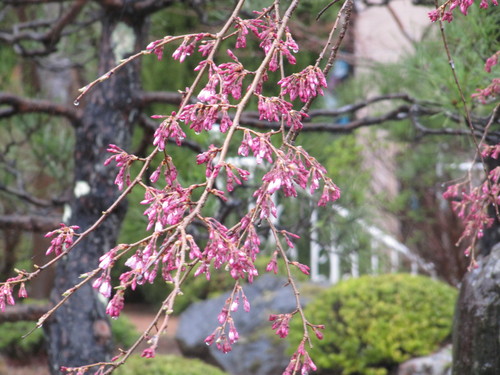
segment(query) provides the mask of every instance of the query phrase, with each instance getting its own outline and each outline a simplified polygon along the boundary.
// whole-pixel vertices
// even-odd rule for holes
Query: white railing
[[[389,258],[389,272],[397,272],[402,270],[402,259],[406,259],[410,264],[410,273],[415,274],[421,271],[434,277],[436,273],[433,265],[425,261],[396,239],[375,226],[368,224],[363,219],[357,219],[356,222],[360,229],[371,237],[371,245],[370,263],[371,273],[374,274],[387,271],[379,269],[381,265],[380,258],[383,256]],[[310,246],[311,278],[314,281],[327,281],[333,284],[338,282],[344,277],[360,277],[360,255],[355,252],[349,253],[350,267],[350,271],[347,275],[342,274],[341,265],[342,250],[335,244],[330,244],[328,249],[323,248],[320,244],[318,231],[315,224],[318,220],[317,210],[314,208],[311,218],[312,229]],[[349,210],[338,206],[334,206],[334,210],[341,216],[345,218],[349,216]],[[329,274],[325,275],[320,272],[320,267],[328,262]]]
[[[396,239],[375,226],[367,223],[361,219],[357,219],[356,224],[361,231],[371,236],[371,252],[369,256],[370,271],[374,274],[385,272],[397,272],[402,270],[402,264],[404,260],[410,263],[410,273],[415,274],[420,271],[434,277],[436,273],[433,265],[425,261]],[[310,240],[310,257],[311,277],[312,281],[335,283],[346,277],[360,277],[360,254],[353,252],[343,252],[339,245],[329,241],[326,249],[321,243],[317,227],[318,219],[318,211],[313,209],[310,222],[312,229]],[[251,173],[250,179],[254,177],[256,170],[259,166],[253,157],[228,158],[230,163],[246,169]],[[349,210],[334,204],[333,210],[339,215],[345,218],[350,216]],[[350,264],[350,272],[342,273],[341,260],[346,256],[342,253],[348,253],[348,260]],[[282,208],[278,203],[276,193],[272,197],[279,214]],[[289,249],[291,258],[297,258],[297,249]],[[320,268],[324,269],[327,263],[328,272],[327,276],[320,272]],[[273,218],[273,224],[278,225],[280,214],[277,219]],[[269,242],[272,247],[273,240],[271,235]],[[388,259],[382,263],[381,258]]]

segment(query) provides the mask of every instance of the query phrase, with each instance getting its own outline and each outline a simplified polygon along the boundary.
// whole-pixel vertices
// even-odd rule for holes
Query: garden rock
[[[437,352],[427,356],[415,358],[405,362],[399,366],[398,375],[451,375],[452,351],[451,345],[448,345]]]
[[[208,362],[219,366],[232,375],[271,375],[282,373],[289,360],[289,356],[285,352],[288,341],[278,338],[271,329],[271,324],[268,319],[270,314],[287,313],[295,310],[295,300],[291,287],[284,287],[286,280],[272,275],[263,275],[255,280],[253,284],[247,284],[243,286],[243,290],[251,305],[250,313],[246,313],[241,305],[237,312],[232,313],[239,336],[239,341],[233,345],[231,352],[224,354],[218,350],[215,345],[207,346],[204,341],[218,326],[217,316],[223,307],[230,293],[226,293],[214,299],[192,304],[180,317],[176,338],[183,354],[190,357],[198,357]],[[303,303],[308,302],[306,297]]]

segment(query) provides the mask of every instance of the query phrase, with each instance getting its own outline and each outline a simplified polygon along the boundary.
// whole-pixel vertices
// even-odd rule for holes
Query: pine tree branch
[[[4,92],[0,92],[0,119],[7,118],[20,114],[37,113],[44,113],[53,116],[61,116],[66,118],[76,127],[80,122],[80,118],[77,109],[66,105],[45,100],[27,98]]]
[[[57,217],[42,215],[19,215],[15,214],[13,215],[0,215],[0,229],[13,229],[26,231],[31,232],[35,232],[44,233],[54,229],[58,226],[61,221],[61,217]]]

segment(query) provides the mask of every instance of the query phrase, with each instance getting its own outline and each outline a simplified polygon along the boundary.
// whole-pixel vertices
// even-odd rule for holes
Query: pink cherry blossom
[[[327,88],[327,83],[324,74],[318,67],[309,66],[299,73],[295,73],[290,76],[284,78],[277,83],[282,87],[282,94],[284,95],[289,94],[291,102],[298,97],[303,103],[319,95],[324,95],[322,88]]]
[[[46,238],[56,236],[55,238],[51,240],[51,244],[46,253],[48,255],[53,252],[54,252],[56,256],[60,255],[62,252],[67,250],[73,243],[73,238],[75,235],[75,230],[79,230],[79,226],[67,226],[61,222],[60,227],[62,228],[47,233],[45,236]]]
[[[115,184],[118,186],[119,190],[122,190],[124,185],[130,185],[131,182],[130,177],[130,167],[135,160],[137,160],[137,157],[126,152],[119,147],[111,143],[108,147],[107,151],[115,154],[108,158],[104,163],[105,166],[109,165],[113,159],[116,163],[116,166],[120,168],[118,173],[115,179]]]
[[[124,307],[124,302],[123,291],[119,290],[114,296],[108,303],[106,310],[106,313],[112,318],[117,319]]]
[[[290,319],[292,318],[292,314],[280,314],[276,315],[272,313],[269,317],[269,321],[273,321],[272,328],[276,334],[282,338],[284,338],[288,336],[289,332],[289,327]]]
[[[153,144],[158,147],[159,151],[164,151],[166,143],[170,137],[173,138],[178,146],[181,146],[183,138],[185,140],[186,134],[182,130],[179,125],[175,118],[176,113],[173,111],[171,116],[150,116],[153,118],[165,118],[156,130],[155,129]]]

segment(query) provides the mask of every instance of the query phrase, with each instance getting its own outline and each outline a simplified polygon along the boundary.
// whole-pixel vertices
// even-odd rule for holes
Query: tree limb
[[[4,92],[0,92],[0,119],[7,118],[20,114],[35,113],[43,113],[51,115],[66,117],[75,127],[79,125],[80,121],[80,116],[78,112],[75,108],[66,105],[45,100],[27,98]]]
[[[143,128],[147,129],[153,132],[156,130],[159,124],[151,119],[145,115],[141,115],[139,120],[140,124]],[[197,153],[201,153],[205,151],[200,144],[188,139],[183,139],[185,140],[182,140],[181,146],[187,147]],[[168,143],[175,144],[175,140],[169,138]]]
[[[182,96],[180,93],[174,92],[153,91],[149,92],[148,91],[144,91],[137,94],[136,99],[139,103],[139,106],[143,107],[155,103],[161,103],[172,104],[176,105],[180,104],[182,100]]]
[[[37,321],[52,307],[48,304],[43,305],[29,304],[18,304],[14,306],[7,306],[5,310],[0,316],[0,324],[6,322],[29,321]]]
[[[60,206],[67,202],[64,200],[58,200],[54,199],[50,200],[46,200],[35,197],[23,190],[17,190],[5,185],[0,184],[0,191],[4,191],[6,193],[17,197],[24,201],[39,207],[51,207]]]
[[[75,20],[89,0],[75,0],[63,15],[54,20],[51,24],[51,28],[44,32],[35,32],[31,30],[26,30],[19,33],[18,28],[14,28],[11,33],[3,32],[0,33],[0,40],[5,42],[14,46],[15,50],[22,55],[29,56],[42,55],[46,55],[56,51],[55,46],[61,38],[64,28]],[[42,44],[44,48],[27,51],[19,42],[26,41],[34,41]],[[50,1],[40,1],[28,2],[15,0],[12,5],[21,5],[46,3]]]
[[[424,127],[420,122],[415,121],[417,109],[420,116],[430,116],[440,114],[445,116],[456,122],[460,122],[460,117],[454,114],[444,112],[439,109],[431,109],[415,104],[411,106],[404,104],[379,116],[367,116],[341,124],[333,122],[310,122],[311,118],[319,116],[337,117],[343,115],[354,112],[364,107],[361,102],[334,110],[317,110],[309,112],[310,117],[303,120],[304,126],[301,132],[320,132],[343,133],[350,133],[359,128],[381,124],[390,121],[399,121],[407,119],[412,120],[412,125],[423,135],[470,135],[470,131],[465,129],[445,128],[436,129]],[[279,130],[281,125],[275,122],[273,123],[258,119],[258,113],[253,112],[244,114],[241,119],[241,124],[261,129],[268,129]],[[476,123],[477,127],[476,132],[481,135],[484,119],[478,118]],[[499,133],[491,133],[491,136],[499,137]],[[414,112],[413,117],[409,115],[412,110]]]
[[[0,215],[0,229],[13,229],[34,232],[44,233],[54,229],[58,226],[61,221],[60,217],[47,216],[41,215],[20,215],[14,214],[12,215]]]

